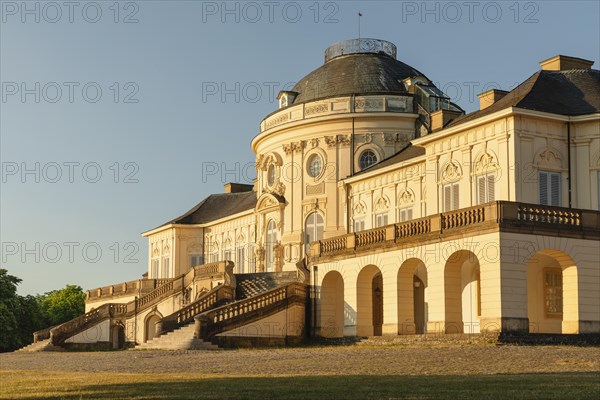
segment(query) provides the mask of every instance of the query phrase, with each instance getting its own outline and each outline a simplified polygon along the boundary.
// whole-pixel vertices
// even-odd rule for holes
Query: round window
[[[308,174],[310,177],[314,178],[318,177],[321,173],[323,168],[323,161],[321,157],[317,154],[314,154],[310,156],[307,164]]]
[[[361,154],[359,158],[359,168],[362,170],[368,168],[376,163],[377,163],[377,155],[371,150],[366,150],[361,153]]]
[[[274,164],[270,164],[268,167],[267,174],[267,182],[269,186],[273,186],[275,182],[275,166]]]

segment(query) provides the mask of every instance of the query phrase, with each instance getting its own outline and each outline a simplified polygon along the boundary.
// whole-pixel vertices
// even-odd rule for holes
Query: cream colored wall
[[[137,297],[134,295],[130,296],[116,297],[108,297],[103,299],[99,299],[96,301],[91,300],[86,301],[85,306],[85,314],[93,309],[97,308],[106,303],[119,304],[125,304],[134,300]]]
[[[567,122],[532,116],[520,116],[515,118],[515,178],[517,194],[517,201],[532,203],[539,203],[538,171],[542,170],[546,171],[557,172],[561,174],[561,203],[562,207],[568,207],[568,185]],[[571,141],[572,208],[598,209],[598,178],[597,174],[600,169],[600,118],[593,121],[571,122]]]
[[[223,260],[224,252],[226,249],[231,250],[232,260],[236,264],[235,273],[239,273],[238,267],[237,252],[238,247],[244,247],[246,255],[245,264],[246,273],[248,270],[251,253],[254,253],[254,246],[256,231],[256,218],[253,214],[241,216],[237,218],[233,218],[223,222],[208,225],[204,230],[204,242],[217,243],[213,250],[206,248],[204,256],[205,263],[211,262],[211,254],[216,250],[218,254],[218,261]]]
[[[270,218],[276,218],[279,222],[279,237],[284,247],[285,260],[284,269],[289,270],[295,269],[295,263],[303,256],[304,228],[306,217],[312,212],[318,211],[323,217],[325,225],[324,238],[335,236],[346,232],[346,216],[343,204],[346,196],[338,190],[338,181],[350,175],[352,162],[356,164],[358,155],[367,148],[373,150],[380,160],[389,157],[406,145],[414,134],[414,118],[411,114],[391,113],[365,114],[351,114],[354,118],[354,125],[348,114],[323,118],[314,118],[295,124],[291,127],[284,125],[262,132],[253,144],[257,157],[258,196],[268,192],[273,192],[285,197],[286,203],[282,213],[278,210],[265,212],[258,216],[258,231],[257,244],[264,246],[265,229],[263,225]],[[314,179],[307,174],[307,161],[312,154],[319,154],[324,162],[323,173]],[[276,183],[270,188],[267,179],[268,164],[272,162],[276,165]],[[356,155],[352,153],[352,135],[353,129]]]
[[[96,325],[65,340],[65,343],[85,343],[110,342],[110,321],[108,319]]]
[[[302,335],[305,323],[305,307],[296,305],[260,320],[222,333],[216,336],[251,337],[270,337],[279,338],[289,336],[297,337]]]
[[[406,298],[398,293],[398,280],[400,268],[405,261],[415,259],[424,263],[426,271],[418,270],[418,275],[422,277],[427,286],[425,290],[425,302],[427,329],[428,333],[449,331],[457,326],[447,326],[446,319],[445,275],[446,265],[456,261],[456,253],[465,250],[472,253],[479,264],[481,281],[481,311],[480,328],[497,329],[497,324],[502,315],[501,291],[499,286],[500,278],[499,233],[489,233],[478,236],[392,251],[319,264],[316,281],[313,273],[313,281],[321,292],[320,296],[326,296],[322,290],[322,281],[328,272],[335,271],[341,274],[344,282],[344,336],[353,336],[363,333],[358,331],[357,314],[359,310],[358,298],[358,276],[365,266],[375,266],[381,271],[383,278],[383,300],[384,318],[382,330],[384,334],[409,333],[411,321],[399,320],[399,299]],[[474,298],[467,304],[463,303],[462,311],[477,307]],[[458,293],[464,293],[465,286],[461,284],[461,276],[458,274],[457,287]],[[317,312],[320,316],[326,310],[322,310],[319,299],[317,305]]]

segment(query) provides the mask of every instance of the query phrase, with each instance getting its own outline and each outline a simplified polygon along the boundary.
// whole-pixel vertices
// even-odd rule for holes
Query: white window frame
[[[476,176],[476,183],[475,181],[476,189],[475,191],[476,195],[476,205],[484,204],[486,203],[495,201],[496,179],[495,173],[489,173],[485,174]]]
[[[398,212],[398,221],[401,222],[405,222],[409,221],[413,219],[413,208],[412,206],[410,207],[404,207],[399,209]]]
[[[459,196],[460,192],[460,187],[458,182],[453,183],[449,183],[442,186],[442,196],[443,212],[448,212],[456,210],[460,208],[460,200]],[[448,198],[446,195],[448,189],[450,195]]]
[[[163,256],[161,262],[161,278],[165,279],[173,277],[171,275],[171,273],[170,256]]]
[[[200,265],[204,264],[204,258],[202,254],[198,253],[193,253],[189,255],[189,258],[190,268]]]
[[[266,272],[274,272],[275,266],[275,244],[277,237],[277,229],[276,222],[272,219],[267,222],[266,236],[265,241],[265,260]]]
[[[159,275],[159,271],[160,271],[159,267],[160,263],[160,258],[156,257],[151,260],[151,278],[154,279],[158,279]]]
[[[353,220],[353,232],[359,232],[365,230],[365,218],[358,218]]]
[[[542,171],[538,171],[538,182],[539,204],[544,205],[560,207],[562,204],[562,189],[561,174],[560,172]]]
[[[317,212],[311,212],[307,217],[305,221],[304,227],[305,245],[305,254],[309,254],[309,247],[311,241],[315,241],[322,240],[323,236],[324,228],[324,220],[322,215]]]
[[[239,246],[236,250],[236,267],[237,273],[245,273],[245,256],[246,258],[245,251],[245,247],[243,246]]]
[[[382,227],[388,224],[388,212],[383,212],[385,213],[381,213],[375,214],[374,219],[374,227]]]

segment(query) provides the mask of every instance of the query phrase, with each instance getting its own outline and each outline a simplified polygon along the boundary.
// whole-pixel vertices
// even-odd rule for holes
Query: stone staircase
[[[150,340],[134,347],[134,350],[150,349],[171,350],[218,350],[219,347],[203,340],[194,338],[194,323],[191,323],[159,337]]]
[[[258,273],[240,274],[236,274],[236,300],[243,300],[263,293],[289,283],[295,282],[297,279],[297,273],[292,271],[293,272]]]
[[[51,342],[51,339],[47,339],[33,343],[18,350],[15,352],[32,352],[53,351],[65,351],[63,347],[53,345]]]

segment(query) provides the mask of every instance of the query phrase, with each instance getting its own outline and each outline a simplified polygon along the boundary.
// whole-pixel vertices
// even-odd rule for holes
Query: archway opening
[[[398,334],[421,334],[426,332],[427,310],[425,299],[425,289],[427,286],[427,271],[424,264],[420,259],[412,258],[403,262],[398,271],[397,281],[398,325]]]
[[[527,266],[527,305],[529,324],[529,332],[534,333],[579,333],[578,278],[576,263],[567,254],[556,250],[543,250],[534,254],[530,259]]]
[[[161,318],[158,314],[153,314],[146,319],[145,328],[145,333],[146,331],[144,343],[156,337],[158,333],[157,330],[157,324],[160,322]]]
[[[357,283],[357,336],[378,336],[382,334],[383,316],[383,280],[381,272],[377,266],[369,265],[362,269],[358,276]]]
[[[446,263],[444,271],[445,328],[445,333],[480,333],[480,328],[481,304],[480,281],[480,267],[478,257],[473,253],[466,250],[459,250],[451,255]]]
[[[344,336],[344,283],[342,275],[336,271],[329,271],[323,279],[321,287],[320,312],[319,324],[320,326],[320,335],[324,337],[330,337],[332,338]]]

